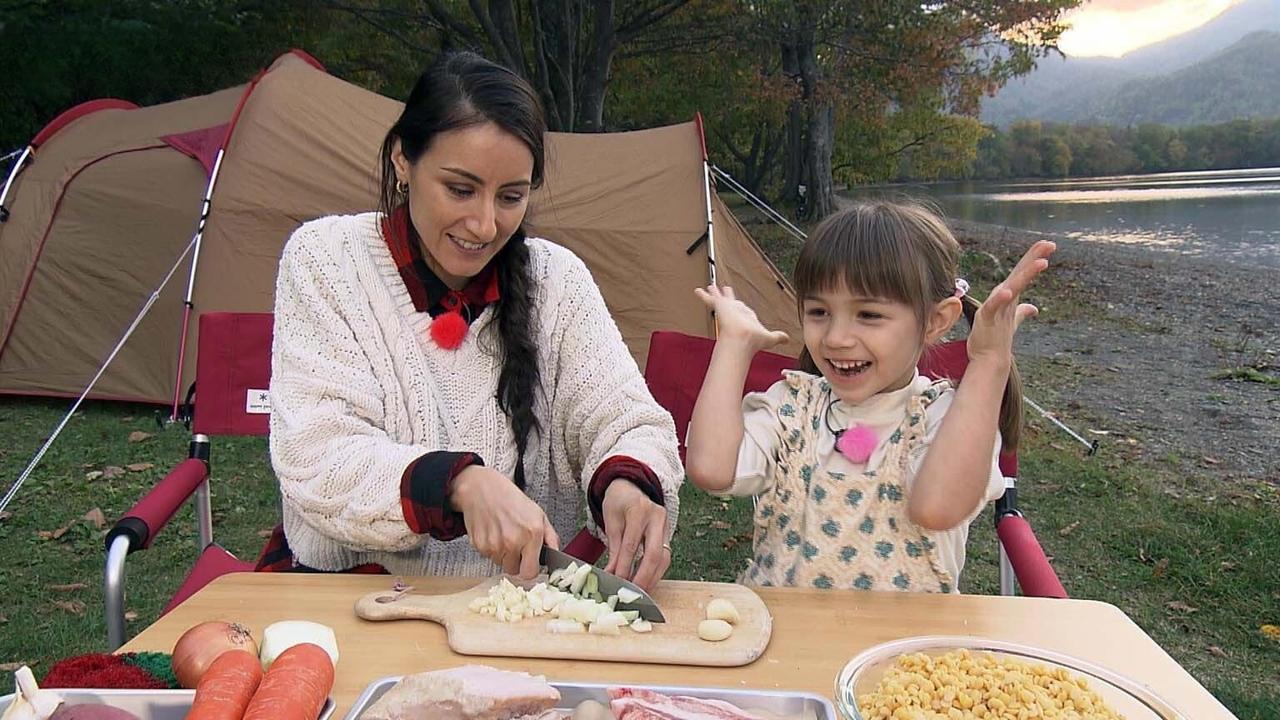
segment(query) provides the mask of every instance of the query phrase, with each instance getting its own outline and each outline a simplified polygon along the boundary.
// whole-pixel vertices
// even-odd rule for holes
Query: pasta
[[[858,698],[859,713],[870,720],[969,720],[973,719],[1016,720],[1039,718],[1046,720],[1123,720],[1089,687],[1084,679],[1074,677],[1065,669],[1029,664],[984,653],[972,653],[965,648],[937,656],[918,653],[902,656],[885,674],[875,690]]]

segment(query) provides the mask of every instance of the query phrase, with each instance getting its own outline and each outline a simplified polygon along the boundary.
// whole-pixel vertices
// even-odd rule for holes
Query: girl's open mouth
[[[853,377],[860,374],[870,368],[872,363],[869,361],[838,361],[829,359],[828,362],[836,373],[842,377]]]

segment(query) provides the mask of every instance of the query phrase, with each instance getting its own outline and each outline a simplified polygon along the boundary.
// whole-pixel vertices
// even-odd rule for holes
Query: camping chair
[[[196,375],[198,383],[191,424],[192,434],[188,459],[174,468],[113,525],[106,538],[107,553],[104,577],[104,591],[109,650],[114,650],[124,643],[125,561],[128,554],[150,547],[157,535],[190,497],[195,496],[198,559],[175,595],[163,609],[165,614],[218,576],[233,572],[253,571],[255,564],[240,560],[214,542],[209,488],[211,436],[262,436],[268,434],[269,410],[268,395],[273,318],[270,313],[207,313],[201,316]]]
[[[1005,477],[1006,492],[995,504],[995,523],[1000,542],[1000,590],[1002,595],[1014,595],[1019,585],[1024,595],[1063,598],[1067,595],[1044,553],[1029,524],[1016,506],[1017,456],[1011,452],[1000,455],[999,464]],[[645,380],[655,398],[674,417],[682,462],[685,456],[684,439],[696,399],[709,365],[714,343],[711,339],[658,330],[652,334],[645,372]],[[919,364],[920,373],[936,379],[946,377],[960,382],[968,361],[965,341],[952,341],[930,349]],[[797,367],[796,359],[762,351],[752,360],[743,393],[763,391],[781,378],[781,371]]]

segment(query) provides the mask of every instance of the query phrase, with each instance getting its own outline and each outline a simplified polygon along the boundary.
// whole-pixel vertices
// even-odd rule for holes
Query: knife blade
[[[625,589],[637,594],[639,598],[629,603],[625,603],[619,598],[615,609],[639,611],[639,617],[651,622],[665,623],[665,617],[649,594],[636,585],[597,567],[591,571],[596,575],[600,594],[605,597],[618,594],[619,589]],[[553,571],[567,568],[571,564],[582,565],[583,561],[558,550],[543,545],[539,558],[540,564],[546,567],[549,575]]]

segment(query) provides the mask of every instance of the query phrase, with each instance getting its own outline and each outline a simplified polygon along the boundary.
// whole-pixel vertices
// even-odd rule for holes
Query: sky
[[[1088,0],[1065,16],[1064,21],[1071,27],[1060,38],[1059,46],[1067,56],[1105,56],[1118,57],[1130,51],[1199,27],[1242,0]]]

